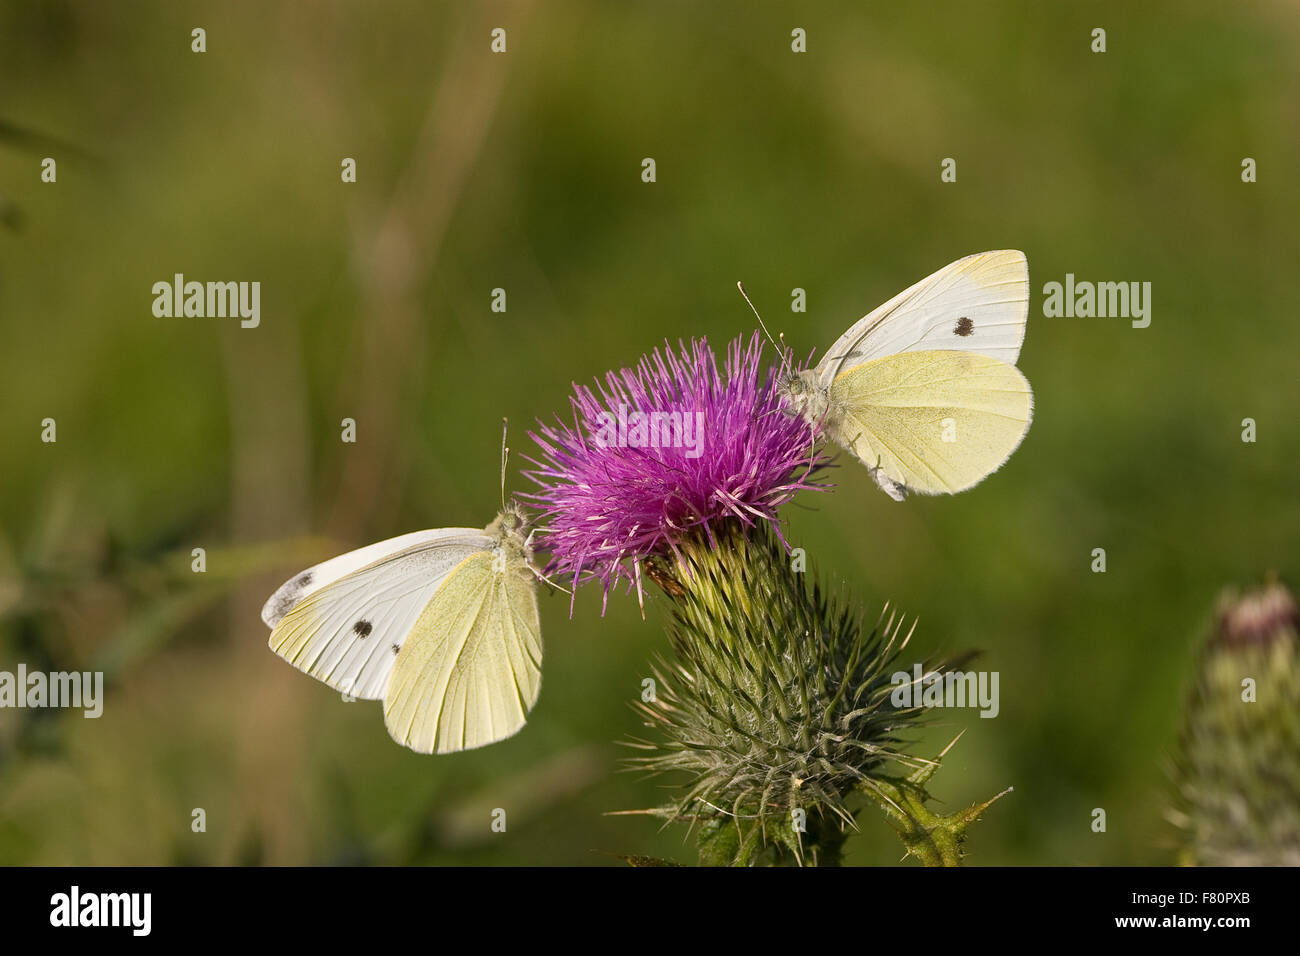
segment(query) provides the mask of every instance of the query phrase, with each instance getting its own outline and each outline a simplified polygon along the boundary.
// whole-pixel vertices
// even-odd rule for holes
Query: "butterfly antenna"
[[[782,373],[784,374],[791,371],[791,360],[792,352],[785,342],[783,331],[778,336],[781,345],[782,367]]]
[[[783,373],[787,368],[789,362],[787,354],[788,350],[784,342],[784,333],[782,332],[779,337],[780,341],[774,338],[766,326],[749,296],[742,282],[738,281],[737,285],[739,290],[754,313],[765,335],[774,348],[781,357]]]
[[[501,462],[500,483],[501,505],[503,513],[506,509],[505,504],[505,487],[507,466],[509,451],[507,444],[508,419],[503,417],[503,430],[501,448]]]
[[[780,349],[776,340],[770,333],[749,296],[742,282],[738,281],[737,285],[740,292],[754,313],[763,331],[774,348]]]

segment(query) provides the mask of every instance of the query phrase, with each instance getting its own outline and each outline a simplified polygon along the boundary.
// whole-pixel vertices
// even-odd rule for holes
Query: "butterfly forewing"
[[[970,255],[951,264],[913,285],[857,322],[828,349],[816,370],[822,385],[827,387],[837,374],[876,358],[909,351],[947,350],[977,352],[1014,365],[1023,342],[1029,299],[1027,260],[1018,250],[997,250]]]
[[[293,605],[276,619],[269,642],[272,649],[298,668],[338,690],[363,700],[383,697],[397,657],[413,627],[442,584],[461,563],[492,548],[494,541],[479,529],[440,529],[404,535],[330,560],[289,581],[276,595],[307,577],[304,593],[297,594]],[[273,596],[267,608],[284,597]]]
[[[274,628],[287,613],[307,596],[348,575],[404,551],[423,545],[432,545],[443,540],[462,538],[467,535],[483,535],[482,530],[462,528],[443,528],[412,532],[359,548],[311,567],[289,579],[265,602],[261,617],[268,627]]]

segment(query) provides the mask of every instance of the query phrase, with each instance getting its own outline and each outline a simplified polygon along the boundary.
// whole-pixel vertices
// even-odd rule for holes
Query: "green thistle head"
[[[903,733],[914,726],[923,709],[894,707],[891,664],[910,638],[897,614],[883,613],[873,629],[864,628],[858,616],[791,565],[790,556],[767,527],[744,528],[734,521],[683,541],[674,560],[649,563],[648,573],[674,602],[668,635],[675,661],[658,661],[654,699],[636,704],[646,723],[660,732],[661,740],[632,742],[646,752],[630,763],[655,773],[679,772],[686,778],[680,797],[662,814],[702,826],[702,859],[725,863],[733,853],[749,859],[764,848],[802,860],[803,845],[834,846],[853,821],[852,793],[882,796],[877,777],[890,762],[913,768],[931,764],[900,751]]]

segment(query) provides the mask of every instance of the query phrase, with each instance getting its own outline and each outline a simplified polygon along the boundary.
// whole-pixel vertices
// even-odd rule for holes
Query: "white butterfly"
[[[511,501],[486,529],[448,528],[413,532],[355,550],[307,569],[281,586],[266,603],[261,617],[272,630],[269,647],[296,667],[351,697],[383,700],[386,725],[394,740],[421,753],[447,753],[478,747],[509,737],[522,727],[539,694],[542,647],[532,556],[522,512]]]
[[[783,376],[778,386],[791,411],[817,427],[866,465],[882,490],[901,502],[907,492],[952,494],[970,488],[1002,465],[1026,435],[1032,414],[1032,391],[1015,364],[1024,338],[1029,299],[1027,263],[1024,254],[1013,249],[975,254],[956,261],[915,284],[857,322],[835,342],[815,368]]]

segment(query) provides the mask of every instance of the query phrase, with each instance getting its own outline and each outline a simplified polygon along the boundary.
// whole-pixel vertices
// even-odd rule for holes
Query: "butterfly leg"
[[[557,583],[534,565],[531,561],[527,561],[526,566],[530,572],[532,572],[537,579],[556,589],[573,597],[573,592]]]

